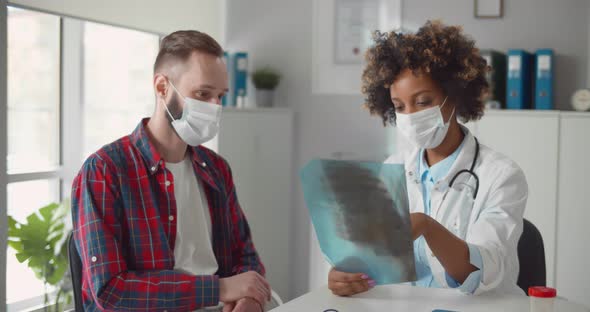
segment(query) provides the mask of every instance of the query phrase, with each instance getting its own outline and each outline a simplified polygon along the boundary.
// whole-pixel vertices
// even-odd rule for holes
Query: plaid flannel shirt
[[[218,272],[212,276],[195,276],[174,270],[174,250],[176,234],[176,203],[173,190],[173,176],[165,167],[165,163],[149,140],[146,128],[148,119],[144,119],[131,134],[103,147],[87,159],[73,182],[72,195],[72,211],[75,244],[82,261],[82,294],[86,311],[106,310],[153,311],[191,311],[204,307],[217,305],[219,301],[219,279],[249,271],[256,271],[264,276],[265,270],[252,241],[249,227],[237,198],[230,167],[224,159],[212,151],[201,146],[188,149],[196,175],[202,180],[205,195],[209,205],[212,227],[213,250],[219,266]]]

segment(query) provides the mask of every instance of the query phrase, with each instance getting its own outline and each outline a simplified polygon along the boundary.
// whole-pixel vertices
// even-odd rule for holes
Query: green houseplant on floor
[[[59,311],[63,310],[62,303],[67,304],[71,303],[72,298],[71,289],[71,280],[69,276],[67,248],[67,237],[69,230],[66,226],[65,220],[68,215],[69,203],[65,202],[61,204],[52,203],[29,215],[24,223],[20,223],[12,217],[8,215],[8,245],[15,250],[17,260],[21,263],[27,263],[28,267],[34,272],[37,278],[44,282],[45,290],[45,310],[47,311],[49,303],[49,295],[47,289],[49,285],[57,287],[58,291],[55,299],[54,310]]]

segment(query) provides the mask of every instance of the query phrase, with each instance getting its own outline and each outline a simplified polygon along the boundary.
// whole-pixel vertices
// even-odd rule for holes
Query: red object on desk
[[[542,287],[539,286],[535,287],[530,287],[528,291],[528,295],[533,297],[546,298],[552,298],[556,297],[557,293],[556,289],[547,287]]]

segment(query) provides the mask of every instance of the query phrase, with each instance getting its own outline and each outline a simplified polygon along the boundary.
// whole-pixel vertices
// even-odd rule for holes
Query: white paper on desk
[[[378,285],[414,281],[416,277],[404,167],[402,165],[365,162],[330,160],[313,160],[301,170],[302,187],[313,225],[322,251],[330,263],[338,270],[353,273],[364,273],[376,281]]]

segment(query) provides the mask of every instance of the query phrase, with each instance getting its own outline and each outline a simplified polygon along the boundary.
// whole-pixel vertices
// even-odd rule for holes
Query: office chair
[[[546,268],[544,248],[543,238],[537,228],[529,221],[524,218],[523,227],[523,232],[518,243],[518,256],[520,268],[517,285],[527,293],[530,286],[546,286]]]
[[[69,265],[71,276],[74,295],[74,307],[76,312],[83,312],[82,289],[82,263],[76,248],[72,233],[69,233],[67,241],[68,247],[68,251]]]

